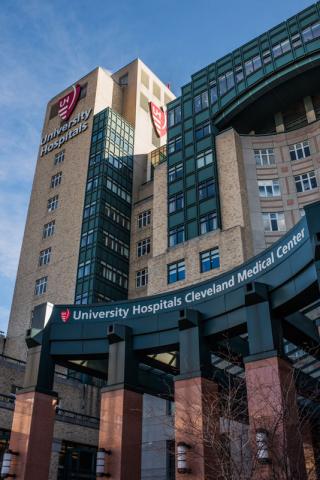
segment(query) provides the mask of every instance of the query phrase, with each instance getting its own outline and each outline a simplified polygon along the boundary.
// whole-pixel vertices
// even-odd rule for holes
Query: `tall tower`
[[[166,142],[166,137],[157,137],[150,113],[150,101],[160,108],[173,99],[175,95],[138,59],[113,74],[99,67],[53,98],[47,105],[20,258],[9,324],[5,353],[9,356],[23,359],[26,353],[24,338],[36,306],[47,301],[54,303],[92,303],[126,298],[128,293],[130,231],[132,196],[136,185],[151,176],[151,167],[147,160],[147,153]]]

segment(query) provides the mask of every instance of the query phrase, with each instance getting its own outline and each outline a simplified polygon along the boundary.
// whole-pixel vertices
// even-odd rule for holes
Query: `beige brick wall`
[[[292,228],[301,218],[299,210],[305,205],[320,199],[320,192],[319,188],[301,193],[297,193],[293,176],[314,171],[316,176],[318,185],[320,185],[320,122],[318,121],[291,132],[260,136],[256,135],[244,135],[240,137],[241,141],[245,168],[245,179],[247,187],[249,203],[250,223],[253,234],[254,254],[258,253],[280,238],[286,232],[264,232],[262,217],[262,212],[284,212],[286,226],[286,230]],[[282,196],[270,198],[259,198],[258,180],[270,180],[278,178]],[[273,147],[276,163],[272,166],[262,167],[256,166],[254,155],[254,149],[264,149]],[[290,161],[289,146],[305,140],[309,141],[311,156],[300,160]]]

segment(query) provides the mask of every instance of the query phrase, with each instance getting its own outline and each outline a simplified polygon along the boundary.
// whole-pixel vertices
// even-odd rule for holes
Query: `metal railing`
[[[56,407],[56,419],[63,422],[75,424],[91,428],[99,429],[99,425],[100,419],[97,417],[90,416],[72,411],[63,409]]]

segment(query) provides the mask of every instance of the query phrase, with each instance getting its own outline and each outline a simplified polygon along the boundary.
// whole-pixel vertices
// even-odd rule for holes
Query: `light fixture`
[[[99,448],[96,455],[96,477],[111,477],[110,473],[105,472],[106,466],[106,455],[111,455],[111,450],[107,450],[103,448]]]
[[[3,458],[1,470],[1,475],[0,473],[1,478],[14,478],[17,476],[14,474],[10,474],[11,465],[12,459],[13,456],[17,456],[19,452],[13,452],[13,451],[9,449],[4,453]]]
[[[177,445],[177,469],[178,473],[185,474],[186,474],[191,472],[191,470],[188,466],[187,457],[187,453],[189,449],[190,451],[190,445],[189,445],[184,442],[179,442]]]
[[[268,431],[262,428],[260,428],[256,430],[256,438],[257,454],[257,458],[260,463],[270,463],[269,451],[268,446]]]

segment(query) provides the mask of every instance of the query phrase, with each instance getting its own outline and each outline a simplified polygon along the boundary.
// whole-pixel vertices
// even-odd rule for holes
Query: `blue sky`
[[[178,95],[181,86],[189,81],[191,74],[314,2],[306,0],[231,0],[223,2],[215,0],[123,0],[119,1],[97,0],[2,0],[0,18],[0,330],[6,330],[24,226],[28,205],[45,107],[49,99],[98,65],[114,72],[138,56],[166,83],[170,83],[174,92]]]

